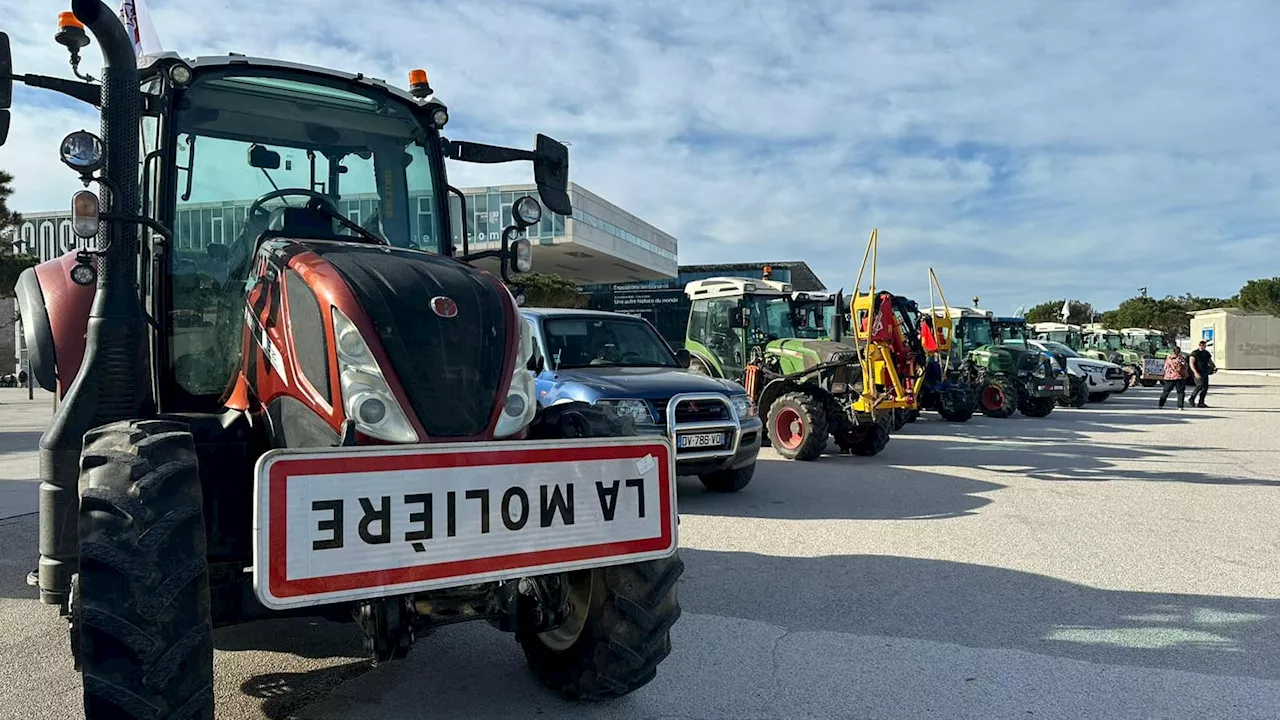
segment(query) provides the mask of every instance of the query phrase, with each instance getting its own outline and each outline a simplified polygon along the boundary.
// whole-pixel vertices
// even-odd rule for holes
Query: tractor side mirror
[[[528,362],[526,366],[527,369],[535,374],[541,374],[545,368],[545,361],[540,353],[535,353]]]
[[[691,353],[685,348],[681,348],[675,351],[675,356],[678,363],[682,368],[687,369],[691,367]]]
[[[248,162],[250,166],[254,168],[270,170],[279,169],[281,162],[281,158],[280,154],[258,144],[253,144],[248,151]]]
[[[0,110],[0,147],[6,142],[10,124],[10,111],[6,109],[4,110]]]
[[[12,72],[13,68],[11,50],[9,38],[6,33],[0,32],[0,109],[6,110],[11,107],[13,82]],[[7,112],[6,121],[1,121],[7,126]]]
[[[572,215],[572,207],[568,192],[568,151],[565,145],[545,135],[537,135],[534,161],[534,177],[542,202],[549,210],[563,216]]]

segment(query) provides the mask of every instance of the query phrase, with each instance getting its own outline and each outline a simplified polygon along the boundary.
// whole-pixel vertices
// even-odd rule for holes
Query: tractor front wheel
[[[851,433],[850,441],[848,445],[850,452],[859,456],[870,457],[878,454],[886,447],[890,439],[890,434],[881,423],[876,422],[857,426]]]
[[[1082,376],[1069,375],[1069,381],[1071,394],[1069,398],[1059,398],[1059,403],[1065,406],[1069,406],[1075,408],[1081,408],[1089,401],[1090,395],[1088,391],[1087,382]]]
[[[1111,393],[1109,392],[1099,392],[1097,393],[1090,393],[1088,397],[1089,402],[1098,403],[1105,402],[1110,397]]]
[[[1009,418],[1017,409],[1017,402],[1016,391],[1009,379],[1002,377],[992,377],[987,379],[979,391],[979,408],[985,416],[997,418]]]
[[[85,720],[149,718],[214,718],[213,647],[202,494],[196,455],[189,428],[183,423],[152,420],[118,422],[87,432],[81,462],[81,493],[78,526],[80,558],[74,585],[70,622],[72,641],[83,677]]]
[[[1022,414],[1029,417],[1038,418],[1046,417],[1051,414],[1056,404],[1054,398],[1033,398],[1029,397],[1020,405],[1019,409]]]
[[[972,416],[976,409],[975,404],[971,401],[965,401],[973,396],[966,394],[958,398],[956,393],[947,392],[942,395],[939,405],[939,413],[943,419],[949,422],[967,422]]]
[[[655,679],[657,668],[671,651],[670,630],[681,614],[675,585],[685,567],[678,554],[666,558],[572,572],[562,575],[568,591],[569,614],[564,624],[542,632],[518,627],[515,635],[525,654],[528,666],[544,684],[571,700],[603,700],[626,695]],[[611,412],[577,402],[546,408],[531,428],[533,439],[635,436],[634,423]]]
[[[825,449],[829,433],[828,419],[822,404],[810,395],[798,392],[791,392],[778,397],[769,408],[767,427],[772,447],[786,459],[806,461],[817,459]]]

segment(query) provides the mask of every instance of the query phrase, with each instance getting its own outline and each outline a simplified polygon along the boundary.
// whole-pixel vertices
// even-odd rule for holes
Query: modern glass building
[[[589,308],[623,313],[640,316],[651,322],[672,346],[678,348],[683,346],[691,304],[683,289],[689,282],[712,277],[734,277],[761,278],[765,265],[772,268],[772,279],[793,285],[796,291],[826,291],[823,283],[804,262],[773,262],[769,263],[751,263],[679,266],[677,277],[643,282],[583,285],[582,290],[590,295]]]
[[[545,212],[541,223],[526,232],[535,245],[533,269],[560,275],[580,284],[617,283],[674,277],[677,270],[677,239],[573,183],[569,191],[574,210],[571,218]],[[210,244],[231,242],[242,229],[251,198],[238,201],[180,204],[174,231],[178,249],[201,252]],[[511,224],[511,205],[517,197],[526,194],[538,197],[535,184],[463,189],[469,223],[467,243],[470,250],[499,247],[502,229]],[[85,247],[85,241],[73,236],[69,212],[26,213],[14,236],[14,252],[36,255],[45,260]],[[338,204],[349,220],[370,227],[377,213],[377,193],[346,195]],[[438,211],[430,195],[411,195],[410,236],[428,240],[433,214]],[[463,249],[461,229],[455,222],[453,243],[459,252]],[[462,215],[459,199],[450,196],[454,218]]]

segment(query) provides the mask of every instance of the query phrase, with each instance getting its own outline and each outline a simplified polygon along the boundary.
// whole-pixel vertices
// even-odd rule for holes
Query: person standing
[[[1190,395],[1189,404],[1199,408],[1206,408],[1205,399],[1209,384],[1209,377],[1216,368],[1211,354],[1207,349],[1207,344],[1205,340],[1200,340],[1196,350],[1191,353],[1191,367],[1195,380],[1195,386]]]
[[[1186,358],[1182,353],[1181,349],[1175,346],[1165,361],[1164,368],[1164,387],[1158,403],[1159,408],[1164,407],[1171,392],[1176,390],[1178,407],[1180,410],[1184,408],[1186,377],[1188,373],[1188,366]]]

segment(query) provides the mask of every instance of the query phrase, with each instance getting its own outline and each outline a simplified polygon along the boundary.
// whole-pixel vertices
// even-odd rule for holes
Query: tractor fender
[[[23,333],[33,378],[43,390],[64,394],[78,373],[84,356],[88,319],[96,292],[96,285],[80,286],[70,280],[71,269],[77,264],[76,252],[72,251],[22,272],[15,286],[23,327]]]
[[[769,382],[761,392],[759,397],[756,403],[759,416],[765,419],[768,415],[768,409],[777,398],[783,394],[791,390],[799,387],[797,383],[787,379],[776,379]]]

